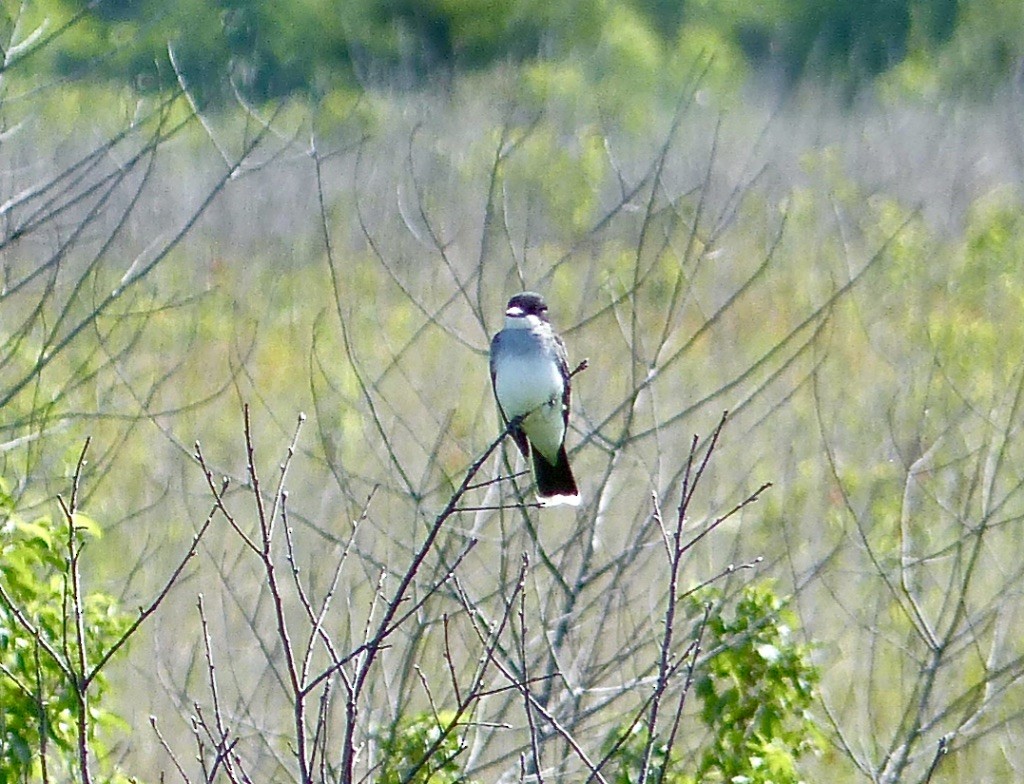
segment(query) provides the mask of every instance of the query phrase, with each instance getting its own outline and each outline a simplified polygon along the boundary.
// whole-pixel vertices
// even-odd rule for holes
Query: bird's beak
[[[525,313],[521,307],[517,306],[511,306],[506,311],[506,316],[513,317],[521,317],[525,315]]]

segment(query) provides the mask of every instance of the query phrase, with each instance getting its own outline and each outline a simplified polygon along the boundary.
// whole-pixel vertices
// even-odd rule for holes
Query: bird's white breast
[[[511,418],[528,413],[549,402],[556,401],[560,406],[563,387],[563,380],[556,364],[544,353],[515,354],[511,353],[503,358],[496,374],[495,383],[497,397],[506,417]]]
[[[525,332],[512,334],[495,376],[495,388],[497,399],[508,420],[528,413],[522,427],[534,447],[551,460],[556,455],[564,437],[565,429],[562,402],[564,383],[557,361],[547,351],[537,350],[535,335]]]

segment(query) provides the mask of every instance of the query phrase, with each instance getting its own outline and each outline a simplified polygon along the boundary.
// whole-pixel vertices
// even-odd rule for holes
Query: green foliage
[[[609,735],[604,744],[602,751],[606,755],[614,749],[612,769],[614,773],[607,779],[614,784],[642,784],[640,780],[647,748],[650,743],[650,732],[645,723],[637,723],[630,727],[617,727]],[[646,782],[660,782],[664,784],[691,784],[692,778],[681,773],[682,763],[679,756],[665,741],[656,738],[652,747]],[[621,738],[623,732],[629,733],[625,739]]]
[[[646,780],[639,779],[650,740],[650,730],[644,723],[615,727],[604,743],[604,754],[611,752],[614,784],[729,782],[733,784],[795,784],[800,781],[795,765],[799,756],[821,746],[822,735],[809,713],[820,674],[810,657],[810,647],[792,639],[796,618],[767,582],[745,586],[730,617],[716,610],[708,618],[700,645],[711,654],[695,679],[695,693],[701,702],[700,717],[711,737],[700,756],[695,777],[685,773],[683,756],[660,736],[653,741]],[[690,596],[691,610],[703,614],[704,603],[722,604],[722,592],[716,589],[706,589]]]
[[[946,284],[949,297],[928,313],[928,331],[937,349],[938,359],[956,388],[957,395],[978,401],[987,401],[1004,390],[1019,367],[1021,357],[1019,347],[1024,339],[1024,287],[1019,276],[1019,260],[1024,249],[1022,234],[1024,220],[1019,201],[1014,194],[1000,190],[975,204],[969,214],[965,237],[952,251],[953,259]]]
[[[608,162],[603,147],[603,139],[596,129],[589,129],[570,142],[561,137],[550,127],[532,130],[502,168],[502,181],[516,198],[536,200],[537,215],[547,223],[554,234],[571,238],[589,228],[597,213],[600,186],[607,174]]]
[[[799,780],[795,762],[803,754],[820,746],[821,734],[809,713],[820,674],[811,660],[811,647],[794,640],[795,617],[768,583],[745,585],[731,617],[713,611],[708,620],[701,646],[713,654],[695,681],[696,693],[702,703],[701,718],[711,732],[711,740],[699,760],[697,780],[722,781],[738,784],[796,784]],[[690,597],[695,611],[703,602],[719,603],[722,594],[714,588]]]
[[[382,784],[452,784],[459,782],[470,784],[463,776],[458,758],[464,747],[456,716],[453,711],[443,711],[437,714],[429,713],[417,714],[402,720],[381,742],[380,752],[382,761],[380,772],[376,780]]]
[[[11,782],[40,778],[41,770],[40,748],[46,743],[48,773],[67,780],[77,768],[79,697],[72,677],[79,655],[69,594],[69,562],[67,556],[67,529],[45,516],[27,522],[17,514],[7,487],[0,479],[0,581],[13,606],[0,600],[0,704],[3,708],[0,730],[0,781]],[[83,598],[83,621],[87,663],[103,652],[123,634],[131,620],[110,596],[94,591]],[[123,729],[123,721],[102,707],[108,683],[102,674],[92,680],[89,692],[89,744],[94,755],[104,756],[102,736],[109,730]],[[75,515],[75,537],[95,540],[101,535],[95,522],[82,515]],[[15,608],[38,631],[37,640],[15,617]],[[44,643],[62,658],[59,663],[46,648]]]
[[[990,0],[984,3],[971,3],[944,0],[932,4],[918,3],[914,12],[915,33],[911,38],[911,49],[907,58],[884,79],[883,85],[887,92],[897,97],[954,95],[972,101],[986,99],[1016,73],[1024,50],[1024,41],[1019,32],[1024,24],[1024,5],[1014,0]]]
[[[608,112],[641,111],[625,101],[671,87],[699,55],[712,60],[711,88],[735,88],[749,69],[769,69],[793,81],[806,74],[838,82],[853,91],[888,71],[887,84],[916,92],[938,86],[975,91],[1011,74],[1022,51],[1019,43],[1020,3],[1005,1],[972,5],[952,0],[875,0],[854,4],[840,0],[792,0],[772,4],[719,0],[684,2],[625,0],[579,0],[553,4],[530,0],[495,3],[488,0],[360,0],[340,4],[327,0],[300,0],[286,5],[238,0],[179,0],[173,4],[143,0],[94,4],[59,40],[44,60],[61,75],[91,75],[148,91],[174,85],[176,77],[168,56],[168,46],[194,93],[216,104],[229,99],[235,87],[255,101],[299,96],[315,99],[365,83],[367,74],[403,85],[437,84],[439,75],[515,62],[559,66],[581,62]],[[64,24],[85,8],[84,0],[39,0],[23,13],[30,24],[49,16],[50,29]]]

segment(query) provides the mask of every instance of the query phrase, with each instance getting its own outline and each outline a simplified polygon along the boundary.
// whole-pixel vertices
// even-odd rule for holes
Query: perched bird
[[[521,292],[508,301],[503,329],[494,336],[490,350],[490,371],[493,389],[501,415],[507,425],[522,416],[510,432],[523,456],[532,459],[538,499],[542,505],[579,504],[580,496],[566,453],[565,444],[570,402],[570,375],[565,345],[549,324],[546,302],[535,292]]]

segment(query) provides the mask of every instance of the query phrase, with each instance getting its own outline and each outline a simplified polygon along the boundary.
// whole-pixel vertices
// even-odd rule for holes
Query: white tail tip
[[[578,494],[569,495],[563,494],[557,494],[549,496],[538,496],[537,499],[542,507],[550,507],[566,505],[575,507],[580,504],[581,499]]]

